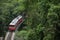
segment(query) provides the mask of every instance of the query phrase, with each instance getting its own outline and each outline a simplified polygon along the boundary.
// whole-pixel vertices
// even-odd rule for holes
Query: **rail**
[[[14,40],[15,34],[15,33],[23,22],[25,21],[23,20],[17,27],[15,31],[8,31],[5,36],[4,39],[5,40]]]

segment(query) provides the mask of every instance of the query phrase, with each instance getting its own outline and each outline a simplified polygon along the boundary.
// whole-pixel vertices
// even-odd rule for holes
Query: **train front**
[[[7,30],[11,31],[15,31],[19,24],[21,24],[23,21],[23,17],[20,15],[18,16],[12,20],[12,21],[9,25],[9,29]]]

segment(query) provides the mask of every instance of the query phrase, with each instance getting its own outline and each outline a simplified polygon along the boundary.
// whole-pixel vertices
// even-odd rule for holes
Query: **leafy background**
[[[25,20],[24,24],[26,24],[26,26],[20,31],[19,31],[16,33],[18,38],[22,38],[22,40],[59,40],[59,38],[60,36],[58,36],[60,33],[59,34],[60,29],[59,31],[60,25],[60,0],[1,0],[0,3],[0,31],[1,29],[0,33],[1,31],[0,36],[5,36],[3,34],[5,34],[6,30],[7,31],[9,23],[14,19],[12,18],[14,18],[19,15],[23,12],[26,12],[27,16],[26,20]],[[2,31],[2,29],[3,29],[3,30]],[[5,33],[3,33],[3,32],[4,32]],[[2,35],[1,35],[1,34],[2,34]]]

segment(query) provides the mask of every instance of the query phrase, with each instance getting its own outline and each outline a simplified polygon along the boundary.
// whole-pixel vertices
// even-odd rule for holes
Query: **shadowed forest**
[[[26,16],[24,23],[20,26],[18,31],[16,33],[16,40],[19,40],[17,39],[21,38],[21,40],[60,40],[60,0],[0,0],[0,37],[3,36],[5,36],[6,32],[8,31],[9,23],[17,16],[24,13]]]

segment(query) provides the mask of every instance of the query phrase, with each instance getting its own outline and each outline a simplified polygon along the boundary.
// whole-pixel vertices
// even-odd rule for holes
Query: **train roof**
[[[23,17],[20,15],[18,16],[12,20],[12,22],[8,25],[16,25],[17,22],[19,22],[17,21]]]

